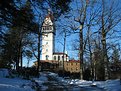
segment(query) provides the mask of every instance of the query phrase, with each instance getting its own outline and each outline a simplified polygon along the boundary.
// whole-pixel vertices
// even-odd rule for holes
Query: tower
[[[48,10],[48,15],[46,16],[42,26],[42,60],[53,60],[53,53],[55,49],[54,46],[54,38],[55,34],[54,30],[53,17],[52,12],[51,14],[50,10]]]

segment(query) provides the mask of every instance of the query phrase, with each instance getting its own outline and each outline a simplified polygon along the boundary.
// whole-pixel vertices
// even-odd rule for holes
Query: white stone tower
[[[54,46],[54,38],[55,34],[54,30],[53,17],[52,12],[51,14],[50,10],[48,10],[48,15],[46,16],[42,26],[42,60],[53,60],[53,53],[55,49]]]

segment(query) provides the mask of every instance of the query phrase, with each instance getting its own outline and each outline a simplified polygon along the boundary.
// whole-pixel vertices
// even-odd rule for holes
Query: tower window
[[[46,52],[48,52],[48,49],[46,49]]]
[[[45,25],[45,30],[47,30],[46,27]]]
[[[45,27],[43,27],[43,30],[45,30]]]
[[[47,27],[47,30],[49,30],[49,27]]]
[[[48,43],[49,42],[46,42],[46,46]]]
[[[45,26],[44,25],[43,30],[47,30],[47,26]]]
[[[50,30],[52,30],[52,27],[50,27]]]
[[[68,62],[67,65],[68,67]]]
[[[46,58],[47,61],[49,57],[48,55],[45,56]]]

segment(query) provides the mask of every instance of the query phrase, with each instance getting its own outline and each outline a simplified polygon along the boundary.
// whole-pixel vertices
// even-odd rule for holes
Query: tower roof
[[[52,22],[54,19],[54,18],[53,14],[50,9],[48,9],[48,13],[45,18],[50,18]]]

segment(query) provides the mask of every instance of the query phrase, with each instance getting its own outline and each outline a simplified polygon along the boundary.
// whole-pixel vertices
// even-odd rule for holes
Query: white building
[[[46,16],[42,26],[42,56],[41,60],[50,60],[51,61],[52,60],[60,62],[61,61],[64,59],[64,61],[68,61],[69,59],[67,54],[65,53],[59,53],[55,52],[55,30],[53,20],[53,16],[51,12],[49,11],[48,10],[48,15]]]
[[[52,20],[53,22],[53,17],[51,13],[49,12],[51,11],[49,11],[47,16],[46,16],[42,26],[42,60],[53,60],[53,53],[55,48],[54,47],[54,39],[55,35],[54,26]]]

